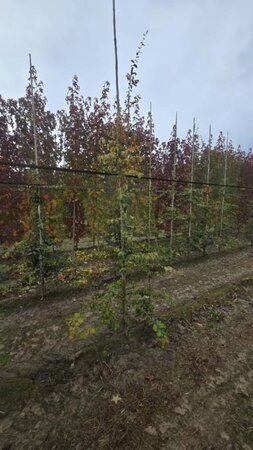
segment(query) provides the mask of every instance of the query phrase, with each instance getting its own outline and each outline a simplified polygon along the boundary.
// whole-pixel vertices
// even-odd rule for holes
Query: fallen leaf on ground
[[[144,431],[150,435],[155,436],[157,435],[157,432],[155,428],[151,426],[148,426]]]
[[[176,407],[174,411],[175,411],[176,414],[181,415],[182,415],[182,416],[186,414],[187,410],[186,408],[178,407]]]
[[[123,401],[122,400],[121,396],[118,394],[117,395],[113,395],[111,401],[115,403],[116,404],[119,402]]]
[[[171,425],[170,422],[164,422],[159,425],[159,430],[161,434],[165,434],[167,432]]]

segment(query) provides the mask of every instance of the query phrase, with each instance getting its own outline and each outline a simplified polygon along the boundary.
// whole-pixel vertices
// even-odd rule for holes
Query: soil
[[[103,330],[85,339],[69,340],[66,319],[89,303],[91,292],[83,291],[51,294],[43,304],[35,298],[7,300],[1,302],[0,385],[0,448],[24,450],[41,449],[59,450],[136,449],[178,450],[253,449],[253,250],[247,250],[205,258],[179,265],[171,272],[154,276],[152,284],[155,293],[156,315],[167,323],[169,344],[163,349],[151,331],[141,323],[131,325],[128,336]],[[92,313],[85,313],[90,326],[96,322],[97,317]],[[160,301],[164,294],[170,294],[171,301]]]

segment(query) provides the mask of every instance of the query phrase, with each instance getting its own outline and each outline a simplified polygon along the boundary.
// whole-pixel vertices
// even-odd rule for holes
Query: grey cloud
[[[177,110],[179,115],[179,130],[183,135],[191,125],[193,116],[197,119],[202,134],[206,137],[210,121],[216,135],[221,129],[228,130],[236,145],[241,142],[246,149],[253,144],[252,133],[253,113],[251,103],[253,95],[253,54],[253,31],[252,26],[253,4],[251,0],[139,0],[117,0],[117,13],[121,94],[123,98],[126,87],[125,75],[129,68],[129,61],[135,53],[143,32],[148,28],[150,32],[140,61],[139,74],[143,113],[147,112],[152,101],[157,134],[163,139],[167,139]],[[50,107],[55,110],[64,107],[64,99],[73,74],[78,74],[83,95],[98,95],[105,80],[111,81],[113,93],[114,74],[111,11],[111,0],[77,0],[70,2],[66,0],[8,0],[3,6],[0,21],[0,36],[2,44],[0,51],[1,70],[0,75],[1,94],[6,97],[16,97],[22,95],[28,74],[28,53],[32,52],[34,62],[44,83]]]

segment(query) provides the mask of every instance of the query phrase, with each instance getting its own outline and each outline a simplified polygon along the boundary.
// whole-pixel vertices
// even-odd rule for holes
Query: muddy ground
[[[239,252],[215,256],[178,265],[173,272],[155,276],[152,283],[155,292],[157,316],[167,322],[169,339],[168,348],[161,348],[152,333],[142,324],[131,327],[128,337],[103,331],[85,340],[69,340],[66,318],[89,302],[89,291],[51,294],[43,305],[36,299],[14,299],[1,301],[0,386],[0,448],[24,450],[35,449],[86,449],[167,449],[171,450],[190,449],[253,449],[253,250],[244,250]],[[170,293],[173,301],[159,303],[159,297],[164,293]],[[90,313],[90,323],[96,319]]]

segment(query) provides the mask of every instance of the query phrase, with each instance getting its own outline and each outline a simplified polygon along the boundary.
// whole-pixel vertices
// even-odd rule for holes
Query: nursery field
[[[84,336],[73,336],[70,318],[84,310],[92,300],[92,289],[86,286],[79,290],[51,290],[43,303],[33,293],[1,300],[1,363],[0,392],[1,396],[0,445],[2,449],[112,449],[238,449],[250,450],[253,446],[253,310],[253,254],[251,248],[177,264],[168,272],[155,274],[152,279],[155,296],[154,302],[155,314],[166,326],[168,339],[165,346],[161,344],[145,321],[140,320],[129,324],[127,333],[109,331],[105,327]],[[88,311],[85,324],[96,329],[98,311]],[[140,288],[148,282],[140,277],[135,282]],[[164,293],[170,293],[170,301],[164,300]]]
[[[241,449],[253,449],[252,395],[253,371],[252,361],[253,339],[252,305],[253,285],[253,152],[234,145],[228,133],[219,132],[215,138],[210,125],[206,142],[195,119],[184,137],[179,137],[177,116],[166,141],[162,142],[156,137],[151,107],[145,117],[141,111],[137,71],[147,32],[143,37],[126,75],[127,85],[124,100],[119,96],[115,5],[113,0],[116,100],[111,100],[110,83],[105,83],[99,97],[83,97],[76,74],[67,91],[65,108],[56,112],[48,110],[44,88],[30,57],[29,82],[23,96],[17,99],[4,99],[0,94],[0,303],[1,325],[0,362],[0,448],[21,450],[174,449]]]

